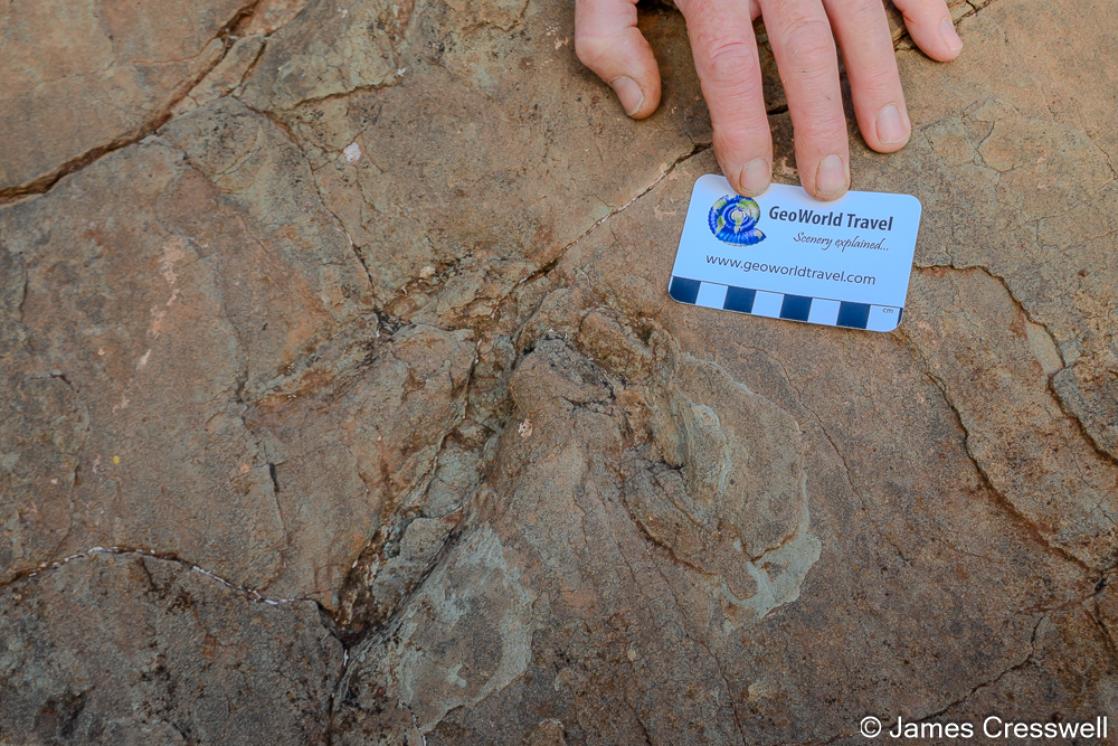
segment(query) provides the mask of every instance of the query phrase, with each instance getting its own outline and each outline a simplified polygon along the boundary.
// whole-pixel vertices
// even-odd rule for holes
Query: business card
[[[812,198],[801,187],[775,184],[756,199],[737,195],[722,175],[701,175],[695,183],[669,285],[669,295],[678,302],[758,316],[882,332],[892,331],[900,323],[906,299],[921,214],[921,203],[912,195],[853,191],[838,200],[826,203]]]

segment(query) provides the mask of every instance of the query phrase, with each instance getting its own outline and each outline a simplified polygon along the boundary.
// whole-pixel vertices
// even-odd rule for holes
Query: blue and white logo
[[[752,245],[764,240],[765,234],[756,228],[761,214],[757,202],[751,198],[738,195],[724,195],[716,201],[709,212],[708,221],[711,232],[722,242],[737,245]]]

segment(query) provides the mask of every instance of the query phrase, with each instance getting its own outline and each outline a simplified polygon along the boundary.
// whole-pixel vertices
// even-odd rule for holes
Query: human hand
[[[762,80],[753,20],[762,15],[787,98],[793,125],[796,162],[804,188],[816,198],[831,200],[843,195],[849,187],[849,149],[839,81],[835,39],[841,44],[858,126],[868,146],[881,153],[895,152],[907,144],[911,131],[883,0],[675,0],[685,18],[702,91],[711,115],[714,151],[724,174],[737,192],[753,197],[768,189],[772,171],[772,142],[762,92]],[[579,59],[613,88],[627,114],[636,120],[653,114],[660,101],[660,77],[652,49],[637,27],[636,0],[576,0],[576,52]],[[933,60],[949,61],[957,57],[962,47],[944,0],[893,0],[904,16],[906,26],[915,43]]]

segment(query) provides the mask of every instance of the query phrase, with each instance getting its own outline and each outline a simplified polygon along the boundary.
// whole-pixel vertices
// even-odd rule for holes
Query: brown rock
[[[388,531],[394,512],[418,510],[408,497],[422,492],[433,474],[443,442],[463,418],[465,389],[474,351],[462,332],[456,334],[422,327],[402,330],[362,368],[339,375],[337,380],[320,385],[316,370],[303,378],[308,383],[291,394],[274,394],[259,403],[248,419],[274,467],[278,510],[285,518],[284,566],[270,587],[272,592],[284,595],[310,594],[335,609],[344,579],[363,548],[379,530]],[[434,519],[411,521],[401,541],[402,561],[416,562],[420,571],[446,536],[421,538],[442,524]]]
[[[11,584],[0,593],[0,678],[5,694],[0,713],[0,738],[9,743],[215,743],[294,744],[323,743],[333,683],[341,666],[342,646],[323,629],[313,603],[274,606],[178,562],[138,555],[93,552]]]
[[[275,112],[305,144],[326,203],[340,219],[366,265],[376,269],[371,278],[378,303],[392,315],[442,326],[475,326],[496,315],[514,284],[552,260],[592,224],[624,205],[634,195],[633,185],[653,183],[676,159],[710,137],[689,60],[666,59],[665,69],[680,77],[681,86],[667,100],[662,114],[645,126],[628,121],[607,93],[573,60],[570,8],[522,3],[434,5],[419,11],[410,4],[365,3],[351,9],[328,1],[316,5],[276,34],[245,87],[244,99],[256,108]],[[653,17],[650,35],[669,52],[682,49],[678,19]]]
[[[141,6],[96,0],[21,0],[7,3],[0,12],[0,38],[4,39],[0,114],[0,195],[43,188],[68,168],[122,143],[135,139],[167,119],[167,110],[225,56],[225,33],[251,5],[243,0],[163,0]]]
[[[28,386],[63,390],[40,403],[41,415],[25,407],[7,437],[24,441],[13,487],[0,497],[15,524],[46,522],[47,536],[6,540],[5,572],[17,572],[62,554],[96,545],[123,545],[177,553],[246,584],[262,587],[280,571],[286,534],[266,452],[244,422],[245,399],[315,346],[324,333],[356,320],[368,282],[343,233],[322,208],[299,155],[268,120],[228,101],[175,121],[165,133],[169,139],[201,132],[183,153],[161,138],[106,157],[39,199],[13,206],[0,215],[6,253],[16,261],[25,282],[13,319],[25,341],[3,366]],[[29,437],[53,439],[56,454],[32,469]],[[59,418],[44,431],[27,427],[41,417]]]
[[[694,178],[717,169],[681,18],[672,10],[641,14],[665,76],[663,109],[643,124],[625,119],[609,90],[573,60],[570,5],[514,0],[343,3],[267,0],[252,7],[103,12],[118,45],[66,8],[63,41],[47,10],[9,11],[23,41],[4,47],[16,126],[0,144],[12,181],[0,212],[0,653],[0,739],[161,742],[506,743],[723,743],[858,742],[858,719],[1089,718],[1114,709],[1118,486],[1115,333],[1116,67],[1080,60],[1118,47],[1105,2],[951,2],[967,51],[950,67],[931,63],[895,34],[915,131],[907,149],[887,158],[854,146],[855,187],[918,194],[925,214],[905,319],[897,334],[877,335],[733,316],[671,302],[664,290]],[[148,70],[106,117],[103,71]],[[773,115],[778,178],[795,179],[789,116]],[[73,94],[67,103],[34,90],[44,75]],[[767,100],[778,113],[783,102],[768,60]],[[1070,44],[1038,45],[1057,27]]]

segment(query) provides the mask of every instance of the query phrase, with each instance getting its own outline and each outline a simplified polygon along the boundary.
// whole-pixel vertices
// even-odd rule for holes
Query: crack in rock
[[[233,45],[233,31],[240,24],[251,17],[263,0],[254,0],[240,8],[204,45],[199,54],[216,41],[222,42],[222,50],[217,59],[193,76],[176,86],[164,104],[141,124],[130,131],[116,137],[106,144],[94,147],[54,168],[51,172],[25,184],[0,189],[0,206],[24,198],[47,193],[62,179],[83,169],[107,155],[142,141],[171,120],[180,104],[189,97],[192,91],[224,61]]]
[[[0,584],[0,589],[4,589],[52,572],[75,561],[86,560],[99,555],[128,556],[143,557],[176,563],[221,585],[238,593],[249,601],[274,606],[284,606],[312,601],[306,597],[281,598],[268,596],[253,588],[235,583],[210,570],[188,560],[182,559],[173,553],[131,546],[94,546],[80,552],[74,553],[55,561],[43,563],[36,568],[22,572]]]

